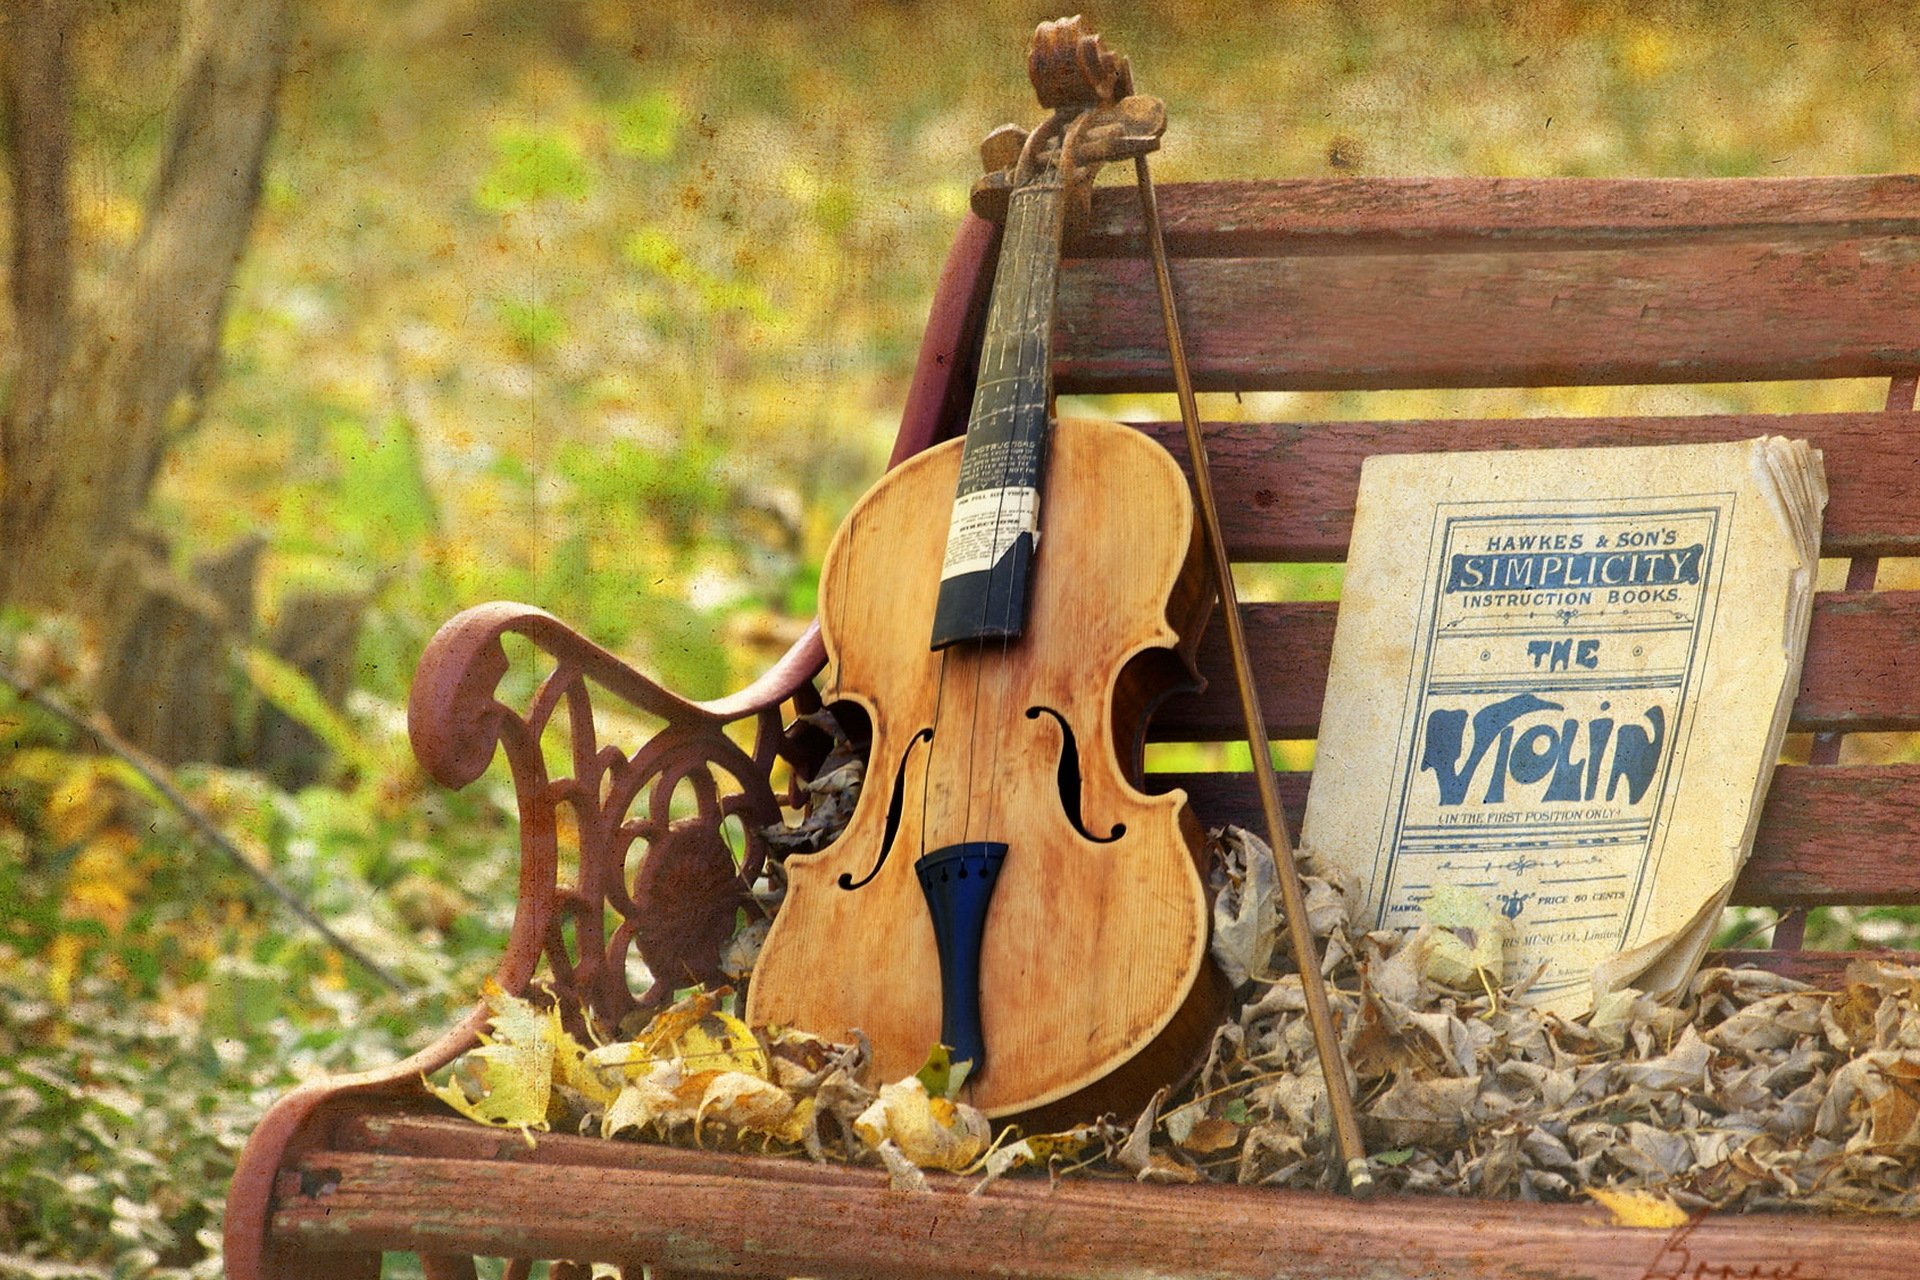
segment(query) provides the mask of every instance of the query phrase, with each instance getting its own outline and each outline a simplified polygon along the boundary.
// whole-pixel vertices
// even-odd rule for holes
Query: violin
[[[1201,832],[1182,791],[1148,796],[1141,788],[1146,717],[1169,692],[1199,687],[1192,656],[1214,598],[1187,481],[1171,456],[1142,433],[1114,422],[1053,418],[1050,333],[1064,222],[1086,212],[1094,169],[1156,148],[1166,117],[1158,101],[1133,94],[1129,65],[1073,18],[1040,25],[1028,54],[1029,76],[1049,117],[1029,135],[1005,125],[982,146],[992,173],[976,190],[975,208],[1004,208],[1004,227],[967,434],[907,459],[857,502],[830,543],[820,581],[821,626],[830,664],[825,700],[858,705],[873,729],[865,786],[847,828],[825,850],[786,859],[787,891],[750,980],[746,1014],[757,1025],[788,1025],[839,1040],[866,1035],[880,1080],[916,1071],[937,1043],[972,1065],[961,1095],[990,1116],[1073,1122],[1134,1107],[1199,1064],[1225,999],[1210,960]]]

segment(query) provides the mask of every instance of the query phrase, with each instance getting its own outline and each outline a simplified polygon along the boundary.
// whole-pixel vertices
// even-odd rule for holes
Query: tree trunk
[[[102,590],[116,602],[102,648],[109,656],[100,673],[95,699],[117,731],[149,753],[168,764],[231,759],[234,748],[234,669],[229,623],[221,603],[205,590],[179,580],[152,548],[130,539],[114,546],[98,574]]]
[[[13,405],[44,406],[66,349],[72,273],[70,253],[71,218],[67,175],[69,151],[67,38],[71,13],[70,0],[19,0],[0,29],[6,35],[6,66],[0,78],[0,107],[5,113],[5,141],[11,161],[14,214],[10,291],[19,342],[9,358],[15,382]],[[12,470],[5,447],[12,436],[0,436],[0,467]],[[14,545],[0,537],[0,546]]]
[[[21,373],[0,429],[0,601],[77,608],[96,617],[114,606],[97,591],[101,566],[145,504],[170,436],[192,417],[216,367],[226,294],[251,226],[288,43],[290,0],[188,0],[182,24],[183,58],[171,125],[140,236],[94,305],[67,321],[66,101],[64,45],[75,19],[68,0],[18,0],[7,78],[16,247],[12,295],[19,320]]]

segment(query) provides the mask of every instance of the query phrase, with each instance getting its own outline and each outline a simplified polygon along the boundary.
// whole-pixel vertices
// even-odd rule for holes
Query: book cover
[[[1438,886],[1477,894],[1512,924],[1507,977],[1537,973],[1527,998],[1572,1015],[1618,986],[1669,991],[1697,967],[1748,850],[1797,685],[1810,615],[1825,489],[1818,453],[1803,442],[1773,438],[1724,444],[1377,457],[1364,465],[1302,843],[1348,869],[1364,888],[1370,927],[1414,928]]]

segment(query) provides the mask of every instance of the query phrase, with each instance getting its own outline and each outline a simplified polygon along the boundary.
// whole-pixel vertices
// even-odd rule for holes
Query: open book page
[[[1659,991],[1678,987],[1698,965],[1748,851],[1797,687],[1811,609],[1825,487],[1819,454],[1804,442],[1771,438],[1723,444],[1376,457],[1365,463],[1302,842],[1357,877],[1374,927],[1414,927],[1435,888],[1450,885],[1481,897],[1513,923],[1507,976],[1540,971],[1529,998],[1570,1016],[1621,985]]]

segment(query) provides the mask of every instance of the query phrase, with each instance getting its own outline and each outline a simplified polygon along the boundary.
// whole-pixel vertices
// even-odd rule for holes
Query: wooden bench
[[[1343,559],[1361,460],[1370,453],[1737,439],[1765,432],[1807,437],[1826,452],[1826,554],[1851,560],[1844,590],[1821,593],[1792,729],[1811,734],[1810,762],[1780,768],[1735,902],[1789,911],[1770,951],[1730,957],[1825,980],[1846,957],[1797,950],[1805,908],[1920,901],[1920,764],[1838,764],[1843,734],[1920,728],[1920,591],[1874,589],[1879,557],[1920,555],[1920,417],[1912,413],[1920,339],[1920,177],[1702,181],[1348,179],[1170,186],[1161,193],[1195,373],[1202,390],[1500,387],[1860,378],[1889,380],[1884,413],[1213,425],[1211,444],[1231,550],[1239,561],[1333,562]],[[1674,1234],[1613,1228],[1596,1207],[1390,1197],[1369,1202],[1251,1188],[1008,1179],[980,1197],[941,1177],[933,1198],[889,1191],[880,1172],[555,1135],[532,1142],[445,1115],[417,1082],[473,1045],[479,1010],[405,1063],[296,1089],[266,1115],[239,1162],[225,1225],[228,1275],[376,1275],[382,1249],[419,1251],[431,1276],[473,1275],[472,1255],[600,1260],[669,1273],[918,1276],[1302,1275],[1884,1277],[1911,1275],[1920,1232],[1900,1222],[1796,1215],[1717,1215]],[[713,979],[744,900],[743,884],[769,856],[758,829],[779,819],[826,743],[796,718],[818,708],[814,633],[742,693],[704,705],[675,697],[538,609],[492,603],[449,621],[422,658],[409,713],[419,759],[446,786],[471,784],[504,751],[520,798],[524,858],[517,915],[498,981],[518,992],[539,972],[610,1026],[692,981]],[[1168,389],[1167,362],[1130,187],[1100,191],[1091,228],[1069,240],[1057,324],[1057,383],[1062,394]],[[944,268],[894,454],[896,461],[963,428],[994,231],[969,218]],[[1269,723],[1279,738],[1311,738],[1319,716],[1335,607],[1317,602],[1247,605]],[[1212,689],[1164,708],[1153,729],[1159,740],[1226,740],[1239,731],[1218,625],[1204,649]],[[1256,821],[1250,774],[1156,776],[1189,789],[1205,822]],[[525,708],[498,702],[507,633],[522,635],[555,664]],[[661,725],[644,743],[608,745],[593,716],[612,697]],[[571,741],[571,777],[552,777],[538,741],[550,729]],[[1296,824],[1307,777],[1284,778]],[[659,982],[629,985],[639,959]],[[1142,428],[1173,444],[1177,425]]]

